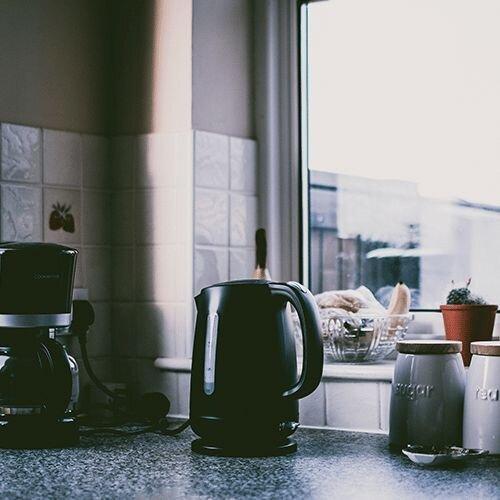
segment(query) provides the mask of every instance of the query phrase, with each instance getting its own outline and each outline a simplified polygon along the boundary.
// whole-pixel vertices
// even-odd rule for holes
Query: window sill
[[[162,371],[165,371],[181,373],[191,373],[191,358],[174,358],[160,357],[155,360],[154,367]]]
[[[394,369],[394,361],[383,361],[385,362],[374,364],[343,364],[339,363],[325,364],[323,370],[323,380],[341,379],[346,380],[392,381]],[[162,371],[181,373],[190,373],[191,369],[191,358],[156,358],[154,365],[156,368]]]

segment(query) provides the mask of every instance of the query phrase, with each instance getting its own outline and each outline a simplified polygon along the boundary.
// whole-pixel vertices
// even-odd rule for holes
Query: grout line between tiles
[[[227,136],[228,144],[228,164],[229,168],[228,177],[228,185],[229,189],[228,200],[228,236],[227,247],[231,246],[232,222],[232,210],[231,206],[232,202],[231,189],[231,169],[232,171],[231,164],[231,143],[230,138],[231,137]],[[230,275],[230,254],[228,250],[227,260],[228,279]]]
[[[85,225],[83,221],[84,217],[84,208],[83,183],[84,185],[83,179],[84,175],[83,174],[83,143],[82,134],[79,134],[80,158],[79,157],[80,166],[79,164],[80,176],[80,234],[80,245],[83,246],[84,238],[84,225]]]
[[[377,408],[378,414],[379,430],[382,430],[382,417],[381,404],[382,406],[381,382],[377,382],[378,402],[378,404]]]
[[[326,383],[322,381],[320,384],[322,386],[323,396],[323,420],[325,427],[327,424],[327,400],[326,387]]]
[[[44,150],[45,138],[44,134],[43,129],[40,129],[40,171],[40,177],[42,185],[41,187],[42,191],[41,222],[41,238],[45,243],[45,208],[46,194],[45,189],[43,184],[45,172],[45,157]],[[81,267],[82,271],[83,276],[83,267]]]

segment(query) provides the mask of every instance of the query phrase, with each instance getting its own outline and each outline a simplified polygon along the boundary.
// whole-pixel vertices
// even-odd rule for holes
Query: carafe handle
[[[290,282],[286,283],[270,283],[271,293],[284,299],[292,304],[296,310],[300,321],[303,338],[303,364],[301,376],[297,384],[290,389],[284,392],[283,397],[287,399],[299,399],[307,396],[313,392],[317,387],[321,380],[323,368],[323,347],[320,321],[316,303],[313,296],[309,290],[302,285],[296,282]]]
[[[69,360],[65,350],[63,346],[53,339],[46,339],[40,345],[40,350],[39,355],[43,355],[48,363],[48,368],[50,372],[50,377],[47,386],[47,411],[49,415],[58,417],[64,415],[72,396],[72,385],[73,377]]]

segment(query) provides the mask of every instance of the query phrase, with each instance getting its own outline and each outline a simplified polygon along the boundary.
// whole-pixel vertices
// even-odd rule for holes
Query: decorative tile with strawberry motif
[[[81,196],[79,190],[64,189],[44,188],[44,240],[50,242],[66,244],[81,244]]]
[[[56,231],[60,229],[66,232],[73,233],[75,232],[75,226],[74,217],[72,213],[72,206],[57,202],[51,206],[52,210],[50,214],[49,221],[49,230]]]

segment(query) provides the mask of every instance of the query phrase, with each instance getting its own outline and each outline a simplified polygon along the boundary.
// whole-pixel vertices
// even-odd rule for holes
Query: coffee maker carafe
[[[76,362],[56,339],[58,334],[67,332],[71,323],[73,284],[77,254],[76,250],[55,244],[33,243],[2,243],[0,247],[0,447],[29,448],[73,445],[78,442],[78,428],[73,410],[78,396],[78,368]]]
[[[323,351],[319,317],[314,297],[305,287],[296,282],[282,283],[260,280],[247,280],[222,283],[205,288],[195,299],[197,311],[191,378],[190,421],[193,430],[201,438],[193,442],[192,449],[196,452],[216,455],[255,456],[280,455],[294,452],[298,446],[289,437],[299,425],[298,400],[314,392],[321,379],[323,364]],[[298,377],[294,330],[288,306],[293,305],[300,320],[303,334],[303,358],[301,375]]]

